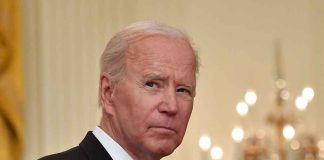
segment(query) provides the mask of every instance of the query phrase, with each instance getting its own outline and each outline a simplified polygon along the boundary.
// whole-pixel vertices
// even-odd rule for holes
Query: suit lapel
[[[85,151],[89,159],[90,160],[112,160],[112,159],[108,153],[105,149],[97,139],[91,131],[89,131],[86,136],[80,144],[81,149]]]

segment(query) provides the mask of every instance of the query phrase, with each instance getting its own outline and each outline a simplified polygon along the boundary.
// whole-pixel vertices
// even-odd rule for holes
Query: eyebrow
[[[194,89],[194,86],[191,84],[183,84],[182,86],[192,89]]]
[[[144,79],[147,80],[164,80],[168,78],[168,76],[160,75],[162,74],[152,73],[147,73],[149,74],[144,74]]]

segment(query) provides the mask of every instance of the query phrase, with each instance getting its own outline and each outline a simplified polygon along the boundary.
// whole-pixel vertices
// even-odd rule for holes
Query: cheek
[[[150,122],[154,116],[155,113],[160,102],[160,101],[158,97],[153,97],[150,95],[145,94],[141,93],[142,94],[138,94],[138,96],[136,100],[135,99],[134,104],[136,104],[136,106],[132,112],[134,113],[134,118],[137,118],[140,124],[138,125],[142,125],[150,123]]]
[[[183,100],[179,102],[179,106],[181,109],[181,114],[182,112],[185,117],[190,117],[193,107],[193,100]]]
[[[187,102],[182,105],[180,110],[179,111],[179,116],[178,121],[183,122],[180,124],[183,131],[185,131],[191,115],[193,107],[193,103],[191,102]]]
[[[127,93],[121,94],[120,95],[120,99],[117,100],[121,103],[116,107],[120,107],[120,109],[118,109],[118,116],[122,118],[125,123],[129,125],[125,126],[130,129],[134,129],[135,130],[131,132],[144,132],[147,128],[154,111],[160,100],[156,97],[153,97],[142,91],[138,88],[139,89],[132,89],[134,90],[129,89]]]

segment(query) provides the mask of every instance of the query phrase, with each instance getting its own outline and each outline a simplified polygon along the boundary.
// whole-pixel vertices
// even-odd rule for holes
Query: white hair
[[[193,46],[188,35],[176,28],[167,25],[152,21],[145,21],[141,22],[137,22],[125,28],[119,32],[110,40],[101,56],[100,63],[100,72],[105,72],[109,74],[114,80],[118,80],[122,72],[123,72],[125,56],[127,49],[130,44],[140,40],[149,36],[158,35],[164,36],[170,38],[181,39],[187,42],[191,47],[194,51],[195,56],[196,60],[196,73],[198,73],[199,63],[199,59],[197,54],[193,47]]]

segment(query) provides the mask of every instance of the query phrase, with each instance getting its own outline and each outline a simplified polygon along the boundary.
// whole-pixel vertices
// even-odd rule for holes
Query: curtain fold
[[[0,159],[7,160],[17,160],[21,159],[23,138],[23,123],[22,119],[23,99],[23,79],[22,75],[21,52],[21,36],[20,1],[18,0],[0,0]]]

